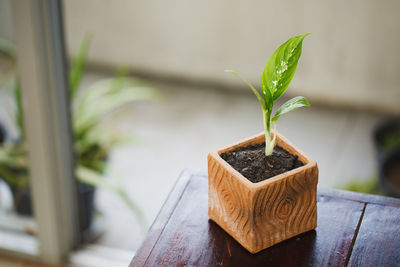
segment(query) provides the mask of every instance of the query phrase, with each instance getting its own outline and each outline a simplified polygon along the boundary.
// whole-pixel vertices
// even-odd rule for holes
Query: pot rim
[[[281,174],[272,177],[258,183],[254,183],[249,180],[236,170],[227,162],[221,158],[220,154],[224,152],[228,152],[233,150],[239,147],[246,146],[252,144],[257,144],[265,142],[265,136],[264,132],[255,135],[250,137],[234,143],[230,145],[213,151],[209,153],[209,156],[212,156],[229,171],[233,173],[242,183],[253,190],[257,189],[284,179],[302,171],[317,165],[318,164],[301,150],[295,146],[285,137],[277,131],[276,132],[277,136],[276,141],[277,141],[276,145],[278,145],[282,147],[290,153],[297,156],[304,165]]]

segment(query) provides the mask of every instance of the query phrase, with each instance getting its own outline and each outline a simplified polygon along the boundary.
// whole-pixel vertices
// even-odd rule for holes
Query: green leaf
[[[27,153],[23,142],[10,146],[0,146],[0,177],[7,183],[13,186],[18,187],[26,187],[28,183]]]
[[[0,52],[10,57],[10,58],[15,59],[16,57],[16,52],[15,45],[11,42],[8,40],[1,38],[0,39]]]
[[[19,78],[15,76],[10,79],[9,79],[5,85],[5,87],[9,92],[13,98],[13,100],[15,104],[15,110],[13,110],[10,114],[10,115],[13,119],[18,130],[19,136],[20,139],[24,139],[25,134],[24,132],[23,111],[23,106],[21,92],[21,86]]]
[[[93,130],[103,119],[106,116],[120,108],[124,105],[135,101],[148,100],[156,100],[159,96],[159,92],[152,88],[142,84],[141,86],[136,79],[125,77],[120,77],[120,78],[111,79],[105,79],[97,82],[90,87],[79,97],[77,97],[73,104],[73,122],[76,138],[81,138],[88,132]],[[115,79],[120,81],[115,83]]]
[[[240,76],[239,74],[232,70],[225,70],[225,72],[231,73],[235,75],[241,79],[244,83],[246,83],[253,92],[257,98],[261,105],[263,109],[264,111],[266,107],[266,105],[264,103],[263,99],[260,95],[258,91],[256,90],[252,84],[245,79]]]
[[[302,96],[298,96],[289,100],[282,105],[277,111],[272,119],[272,121],[276,122],[278,118],[282,115],[294,110],[300,107],[306,106],[310,106],[309,102],[303,97]]]
[[[76,94],[78,89],[85,70],[87,59],[88,52],[91,39],[91,35],[87,34],[80,45],[78,52],[78,55],[74,59],[70,67],[69,78],[70,93],[70,97],[73,98]]]
[[[129,195],[125,190],[124,186],[110,179],[105,179],[101,174],[83,166],[78,166],[77,169],[76,174],[79,181],[96,187],[100,187],[116,193],[120,198],[131,210],[135,215],[143,229],[145,230],[147,223],[143,213],[139,206],[131,199]]]
[[[18,129],[22,139],[25,135],[23,117],[23,108],[21,92],[21,88],[19,79],[18,78],[15,80],[14,89],[13,87],[14,98],[16,102],[16,112],[15,116],[16,124],[18,128]]]
[[[127,66],[122,66],[118,68],[112,83],[110,92],[114,92],[120,90],[124,85],[124,83],[127,78],[127,76],[129,72],[129,67]]]
[[[297,36],[290,39],[280,46],[268,60],[264,68],[261,78],[262,85],[264,96],[268,90],[272,96],[274,100],[278,99],[284,92],[288,87],[295,73],[297,66],[298,61],[301,55],[302,47],[302,41],[309,33]]]
[[[273,96],[271,92],[267,89],[264,88],[264,85],[262,90],[264,99],[265,107],[266,105],[266,110],[271,114],[274,102]],[[269,120],[269,117],[268,118]]]

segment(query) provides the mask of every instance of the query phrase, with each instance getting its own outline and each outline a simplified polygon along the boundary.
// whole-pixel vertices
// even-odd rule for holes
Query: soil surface
[[[275,146],[273,154],[269,156],[265,156],[265,143],[260,144],[256,144],[245,147],[240,147],[232,151],[220,154],[221,158],[227,162],[236,170],[253,183],[257,183],[272,177],[286,172],[304,165],[301,161],[299,161],[297,156],[291,154],[287,151],[279,146]]]

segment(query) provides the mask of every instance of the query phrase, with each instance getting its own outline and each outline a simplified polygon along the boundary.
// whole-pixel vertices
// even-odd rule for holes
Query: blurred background
[[[263,131],[262,114],[257,100],[243,83],[223,70],[234,69],[260,89],[260,75],[267,60],[277,47],[290,37],[308,32],[313,33],[303,42],[303,51],[295,77],[279,105],[292,96],[303,95],[310,101],[311,107],[301,109],[281,118],[277,126],[279,131],[317,162],[320,170],[319,186],[343,188],[366,192],[396,195],[400,188],[398,180],[387,190],[379,184],[382,162],[388,157],[384,154],[399,145],[400,129],[397,119],[383,126],[391,130],[392,143],[382,148],[385,139],[378,126],[400,115],[400,54],[398,50],[400,39],[400,2],[393,0],[381,2],[374,0],[352,1],[242,1],[143,1],[68,0],[63,2],[66,46],[71,67],[82,74],[76,86],[83,100],[89,94],[112,88],[124,95],[123,99],[110,98],[112,108],[99,111],[101,102],[93,102],[89,110],[80,110],[75,119],[85,117],[86,112],[101,117],[87,138],[81,141],[87,145],[81,152],[82,166],[86,168],[81,182],[95,188],[94,200],[96,233],[90,242],[124,252],[127,258],[140,246],[146,231],[157,214],[182,169],[189,168],[206,172],[206,153]],[[11,47],[15,43],[10,0],[0,0],[0,37],[3,49],[0,59],[0,122],[6,141],[17,146],[20,134],[15,120],[18,103],[15,91],[16,61]],[[4,218],[15,211],[15,191],[8,180],[3,178],[0,188],[0,204]],[[34,233],[35,222],[25,218],[21,227]],[[14,218],[1,220],[3,227],[18,220]],[[123,142],[114,142],[114,136],[122,137]],[[97,135],[112,130],[107,137]],[[86,68],[79,68],[79,59]]]

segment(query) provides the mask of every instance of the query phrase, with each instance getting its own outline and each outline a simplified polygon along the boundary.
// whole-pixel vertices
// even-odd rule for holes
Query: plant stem
[[[273,137],[271,141],[270,148],[270,155],[272,155],[275,145],[276,139],[276,121],[273,121],[274,128],[273,133]],[[272,136],[272,133],[270,133],[270,136]]]
[[[272,155],[276,140],[276,121],[273,121],[274,130],[273,131],[273,138],[272,135],[270,123],[270,115],[267,110],[263,112],[263,116],[265,135],[265,155],[268,156]]]
[[[273,150],[273,145],[271,149],[271,142],[272,144],[271,137],[270,127],[269,118],[271,116],[267,116],[269,115],[267,111],[263,111],[263,117],[265,136],[265,155],[267,156],[271,155]]]
[[[267,133],[266,131],[266,140],[265,155],[268,156],[272,155],[274,146],[273,141],[272,139],[271,141],[271,133]]]

